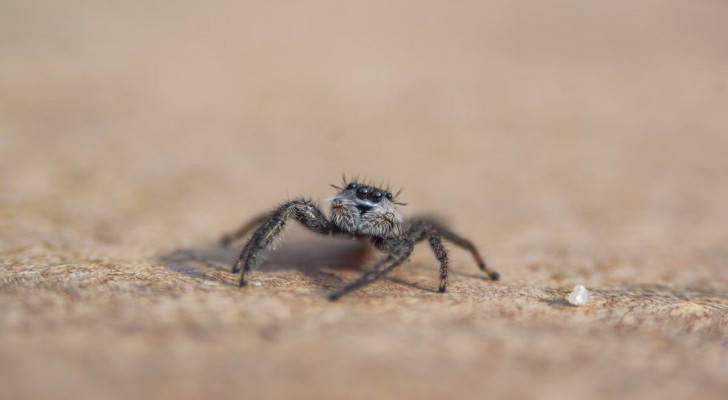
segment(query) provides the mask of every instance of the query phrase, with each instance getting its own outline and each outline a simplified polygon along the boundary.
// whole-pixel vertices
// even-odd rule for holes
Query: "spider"
[[[443,239],[469,251],[480,269],[492,280],[498,280],[500,275],[489,268],[472,242],[456,234],[441,222],[431,217],[414,218],[403,224],[401,216],[395,206],[407,205],[397,201],[399,193],[393,195],[389,190],[362,183],[356,180],[348,181],[343,176],[343,186],[330,185],[338,190],[337,194],[327,199],[331,204],[331,216],[330,221],[312,200],[301,198],[286,202],[271,212],[256,217],[231,234],[224,236],[220,242],[224,247],[244,237],[256,227],[232,269],[233,273],[241,272],[239,286],[247,286],[246,274],[260,262],[262,254],[271,248],[292,218],[317,234],[342,236],[369,241],[378,250],[384,253],[384,257],[378,260],[357,279],[329,294],[328,299],[333,300],[373,282],[386,275],[409,258],[416,244],[426,239],[440,264],[439,277],[439,293],[445,293],[450,265],[448,253],[442,243]]]

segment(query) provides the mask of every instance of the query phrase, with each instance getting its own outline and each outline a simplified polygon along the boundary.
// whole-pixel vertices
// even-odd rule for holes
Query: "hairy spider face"
[[[391,192],[371,186],[353,182],[348,184],[343,188],[335,187],[341,191],[330,199],[332,212],[332,222],[342,231],[358,236],[369,236],[390,237],[399,233],[402,218],[395,208],[395,201]]]

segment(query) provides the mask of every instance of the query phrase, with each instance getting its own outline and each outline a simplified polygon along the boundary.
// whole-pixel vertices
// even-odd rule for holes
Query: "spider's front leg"
[[[271,247],[280,236],[289,219],[293,218],[312,231],[324,235],[330,234],[332,230],[332,225],[315,203],[310,200],[296,199],[281,206],[272,212],[268,216],[255,231],[243,249],[233,268],[234,273],[242,270],[240,281],[240,287],[247,285],[245,278],[246,273],[256,266],[262,254]]]
[[[380,250],[385,250],[388,254],[383,258],[377,262],[370,268],[358,279],[353,281],[332,293],[328,296],[329,300],[335,301],[344,295],[374,282],[393,270],[398,266],[407,260],[413,251],[414,245],[410,240],[404,237],[391,238],[385,243],[383,248],[379,246]]]

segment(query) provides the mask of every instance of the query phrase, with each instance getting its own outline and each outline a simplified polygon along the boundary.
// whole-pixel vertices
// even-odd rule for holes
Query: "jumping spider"
[[[227,246],[232,242],[242,238],[254,228],[258,227],[247,242],[233,268],[232,273],[241,272],[240,287],[247,285],[246,274],[259,263],[262,254],[271,247],[280,236],[288,221],[293,218],[312,231],[324,235],[339,235],[366,240],[385,255],[357,279],[330,294],[328,299],[335,300],[348,293],[373,282],[387,274],[409,258],[415,245],[426,238],[440,264],[439,292],[445,292],[449,267],[448,253],[442,243],[442,238],[470,252],[480,268],[491,280],[499,280],[499,273],[489,269],[473,243],[453,232],[442,223],[430,217],[413,218],[403,225],[401,216],[394,206],[402,205],[390,191],[355,181],[347,182],[345,177],[343,187],[332,185],[339,193],[328,199],[331,203],[331,219],[330,221],[313,201],[301,198],[285,203],[269,213],[258,216],[233,233],[221,238],[221,244]]]

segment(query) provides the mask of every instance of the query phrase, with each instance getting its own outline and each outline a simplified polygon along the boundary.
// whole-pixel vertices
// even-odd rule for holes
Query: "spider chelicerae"
[[[343,186],[331,185],[339,192],[328,199],[331,204],[331,219],[327,218],[315,202],[301,197],[287,202],[270,212],[253,219],[234,232],[221,238],[221,244],[226,246],[246,236],[251,230],[255,229],[233,267],[233,274],[242,271],[239,283],[241,287],[247,285],[246,274],[260,262],[262,254],[271,248],[282,233],[288,222],[292,219],[297,221],[310,230],[318,234],[349,237],[369,241],[375,248],[384,253],[384,257],[378,260],[357,279],[329,294],[329,300],[335,300],[384,276],[408,259],[417,243],[427,239],[440,265],[439,278],[439,292],[444,293],[446,289],[450,262],[447,251],[442,243],[443,239],[469,251],[482,271],[492,280],[499,280],[499,274],[488,267],[473,243],[450,230],[445,224],[431,217],[412,218],[403,223],[402,218],[396,207],[406,205],[397,200],[399,192],[395,196],[387,189],[383,189],[354,180],[348,182],[344,176]]]

